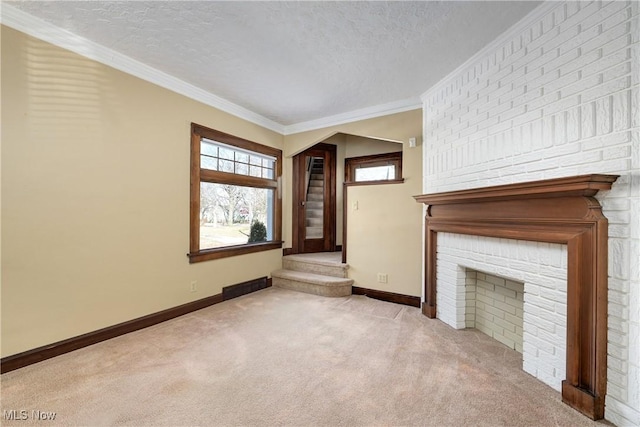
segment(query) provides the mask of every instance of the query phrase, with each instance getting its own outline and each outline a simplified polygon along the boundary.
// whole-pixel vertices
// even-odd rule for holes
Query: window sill
[[[258,243],[254,243],[236,246],[202,250],[202,251],[186,254],[189,258],[189,263],[195,263],[205,261],[218,259],[240,255],[282,248],[283,241],[269,241],[271,242]]]
[[[356,186],[371,185],[394,184],[399,184],[404,183],[404,179],[402,177],[401,179],[387,180],[365,181],[345,181],[344,184],[346,186]]]

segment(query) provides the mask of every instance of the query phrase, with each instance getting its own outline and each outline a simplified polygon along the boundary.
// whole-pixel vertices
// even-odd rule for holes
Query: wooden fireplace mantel
[[[436,318],[436,267],[437,233],[441,232],[542,242],[566,244],[568,253],[567,284],[567,319],[566,378],[562,384],[563,401],[594,420],[603,418],[606,389],[607,353],[607,271],[608,222],[602,213],[600,204],[593,196],[600,190],[608,190],[619,176],[594,174],[570,177],[415,196],[416,201],[428,205],[425,230],[425,301],[422,307],[423,314],[431,318]]]

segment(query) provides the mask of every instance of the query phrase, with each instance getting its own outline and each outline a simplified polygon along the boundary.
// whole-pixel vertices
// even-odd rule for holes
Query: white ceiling
[[[540,2],[425,1],[419,2],[348,1],[328,2],[159,1],[2,1],[20,10],[150,66],[279,124],[289,126],[383,105],[418,105],[420,95],[537,6]]]

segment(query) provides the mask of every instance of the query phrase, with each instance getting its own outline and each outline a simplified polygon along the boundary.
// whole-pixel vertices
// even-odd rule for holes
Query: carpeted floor
[[[520,355],[475,330],[456,331],[438,321],[425,318],[417,308],[386,303],[361,296],[327,298],[274,288],[269,288],[133,333],[2,375],[2,410],[26,410],[29,418],[24,421],[2,421],[3,425],[34,425],[229,426],[233,425],[352,426],[387,425],[460,426],[602,426],[608,423],[594,423],[561,402],[560,394],[522,371]],[[31,411],[56,412],[56,420],[35,422]]]

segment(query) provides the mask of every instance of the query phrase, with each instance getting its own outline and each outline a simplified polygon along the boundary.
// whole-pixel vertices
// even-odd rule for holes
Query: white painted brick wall
[[[470,328],[475,328],[518,352],[523,354],[523,321],[524,299],[524,284],[494,275],[478,271],[467,269],[465,273],[466,280],[465,305],[465,327]]]
[[[621,174],[611,191],[599,193],[598,198],[609,221],[609,301],[608,388],[605,417],[617,425],[640,425],[640,85],[640,1],[617,1],[613,2],[547,2],[424,94],[424,193],[430,193],[592,173]]]
[[[437,317],[454,328],[461,329],[467,327],[468,318],[465,314],[468,291],[467,284],[471,281],[466,274],[468,269],[476,270],[475,275],[486,276],[478,271],[509,279],[509,284],[518,281],[524,283],[524,303],[522,308],[516,308],[514,316],[522,318],[522,339],[523,369],[556,390],[561,391],[561,381],[565,379],[566,365],[566,271],[567,249],[565,245],[471,236],[447,233],[438,233],[437,248],[437,273],[438,290],[436,298]],[[478,313],[478,301],[490,302],[481,298],[477,291],[482,285],[475,283],[475,293],[476,317]],[[485,304],[484,309],[504,318],[504,314],[493,310]],[[547,259],[547,267],[540,269],[540,258]]]
[[[470,269],[466,269],[465,274],[465,328],[476,328],[476,286],[478,273],[474,270]]]

